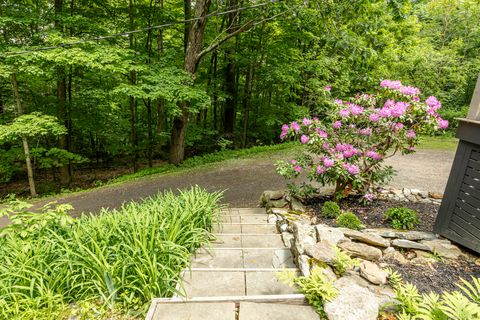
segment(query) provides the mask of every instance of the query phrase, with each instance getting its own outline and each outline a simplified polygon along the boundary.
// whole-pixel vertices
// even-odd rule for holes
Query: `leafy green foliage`
[[[285,283],[291,286],[297,286],[300,292],[304,294],[310,304],[321,317],[325,318],[324,305],[325,302],[333,300],[337,294],[337,290],[333,287],[333,281],[326,279],[321,267],[316,266],[311,269],[311,275],[307,277],[302,276],[296,277],[295,273],[291,271],[283,272],[278,274],[279,278]]]
[[[413,228],[420,223],[417,212],[414,210],[402,207],[398,207],[396,208],[390,208],[386,210],[385,214],[385,218],[390,221],[393,228],[397,229],[401,229],[408,230]]]
[[[346,273],[345,272],[354,267],[359,265],[359,260],[352,258],[346,253],[340,249],[339,248],[335,248],[336,253],[335,257],[333,261],[333,265],[335,272],[338,276],[342,276]]]
[[[362,224],[360,219],[352,212],[348,211],[348,212],[341,213],[336,220],[337,227],[338,226],[356,230],[360,230],[364,228],[364,225]]]
[[[9,215],[13,224],[1,230],[0,241],[0,258],[3,262],[0,267],[0,316],[6,319],[58,319],[62,313],[72,309],[70,304],[90,302],[104,310],[129,312],[133,315],[144,313],[147,305],[154,297],[168,297],[175,293],[181,270],[188,266],[191,253],[210,240],[213,225],[218,219],[220,193],[209,194],[197,186],[176,196],[169,192],[152,197],[138,203],[133,202],[126,204],[119,210],[103,210],[98,216],[88,215],[75,220],[68,215],[70,205],[50,206],[43,208],[41,214],[28,212],[26,203],[15,201],[12,207],[3,210],[3,214]]]
[[[336,202],[332,201],[325,201],[323,205],[321,211],[322,216],[326,218],[336,218],[341,214],[341,210],[339,205]]]
[[[12,123],[0,126],[0,144],[13,141],[22,137],[33,138],[43,137],[48,135],[57,136],[63,135],[67,132],[65,127],[59,124],[55,117],[36,112],[30,114],[22,115],[14,119]]]
[[[477,301],[469,299],[471,291],[463,292],[457,291],[449,292],[445,292],[440,295],[432,292],[425,294],[420,294],[415,286],[409,283],[398,283],[395,287],[396,300],[400,303],[396,305],[398,319],[403,320],[423,319],[430,320],[443,320],[452,319],[459,320],[478,319],[480,316],[480,306]],[[478,284],[480,279],[471,277],[474,284]],[[470,283],[462,279],[463,285],[472,286]]]

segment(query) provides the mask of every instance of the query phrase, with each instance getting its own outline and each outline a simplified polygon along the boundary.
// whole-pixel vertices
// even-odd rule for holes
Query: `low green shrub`
[[[391,208],[387,209],[385,213],[385,217],[391,224],[393,228],[397,229],[401,229],[408,230],[413,228],[421,222],[418,217],[417,212],[411,209],[406,208],[402,207],[398,207],[396,208]]]
[[[337,290],[333,287],[333,281],[327,280],[321,267],[316,266],[312,268],[310,277],[301,276],[296,278],[295,272],[291,271],[283,272],[279,274],[280,280],[292,287],[297,286],[300,292],[303,293],[310,304],[316,311],[322,319],[326,319],[326,315],[324,309],[324,303],[333,300],[337,294]]]
[[[218,219],[220,193],[208,193],[197,186],[175,195],[170,191],[141,201],[124,204],[119,210],[102,210],[98,216],[88,215],[75,220],[68,215],[69,205],[46,206],[41,214],[28,212],[25,205],[17,201],[13,207],[3,211],[12,221],[12,225],[0,230],[0,315],[0,319],[68,319],[68,311],[72,305],[88,301],[111,314],[122,313],[136,316],[144,314],[149,303],[154,297],[168,297],[177,292],[176,286],[180,278],[181,271],[189,265],[190,257],[195,250],[209,241],[213,225]]]
[[[360,230],[364,228],[364,226],[361,222],[361,221],[353,212],[347,211],[348,212],[341,213],[338,217],[336,221],[337,226],[356,230]]]
[[[336,202],[332,201],[325,201],[323,205],[321,211],[322,216],[326,218],[336,218],[341,214],[341,210],[339,206]]]

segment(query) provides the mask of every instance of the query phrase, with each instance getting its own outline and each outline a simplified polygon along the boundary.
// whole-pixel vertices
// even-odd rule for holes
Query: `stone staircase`
[[[314,310],[306,304],[303,295],[277,280],[277,273],[286,270],[298,271],[293,262],[292,256],[289,248],[285,246],[276,228],[275,219],[270,219],[263,208],[233,208],[222,211],[221,223],[215,229],[218,238],[210,247],[199,250],[193,260],[190,269],[183,272],[183,282],[179,288],[183,287],[185,295],[166,299],[162,298],[153,300],[145,320],[308,320],[319,319]]]

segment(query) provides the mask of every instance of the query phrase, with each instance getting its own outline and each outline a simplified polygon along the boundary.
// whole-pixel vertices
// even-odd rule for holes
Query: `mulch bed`
[[[420,292],[425,293],[432,291],[439,293],[452,291],[458,289],[455,284],[462,278],[467,280],[471,280],[471,276],[476,277],[480,277],[480,266],[471,261],[462,258],[458,260],[442,260],[432,264],[420,265],[410,264],[401,264],[396,261],[386,261],[392,268],[400,273],[405,281],[409,282],[417,286]],[[419,217],[422,222],[413,230],[432,232],[439,206],[434,204],[405,202],[389,200],[376,200],[367,205],[359,203],[359,198],[351,197],[338,203],[343,211],[353,211],[367,228],[391,228],[390,223],[384,219],[384,215],[386,210],[393,207],[405,207],[417,211]],[[317,222],[332,226],[336,226],[335,219],[322,218],[321,213],[321,209],[324,202],[331,199],[327,197],[316,197],[308,200],[306,204],[311,214],[317,218]],[[470,252],[464,248],[461,248],[476,256],[477,254]],[[408,253],[404,251],[404,256]]]
[[[422,222],[413,230],[432,232],[439,206],[434,204],[424,203],[416,203],[399,201],[383,200],[376,200],[371,203],[366,205],[359,203],[359,198],[355,197],[351,197],[343,200],[339,204],[342,210],[347,211],[351,211],[356,214],[367,228],[391,228],[389,222],[385,220],[384,215],[387,209],[395,207],[405,207],[417,211],[419,217]],[[327,197],[318,197],[307,200],[307,206],[310,210],[310,212],[316,216],[320,223],[323,223],[330,226],[336,226],[335,219],[329,219],[321,217],[321,209],[324,202],[331,199]]]
[[[461,278],[471,282],[471,277],[480,278],[480,267],[474,263],[463,259],[458,260],[441,261],[427,265],[401,264],[395,261],[388,261],[388,263],[392,268],[400,273],[404,281],[414,284],[421,293],[427,293],[431,291],[441,294],[443,292],[450,292],[459,289],[455,284],[459,282]]]

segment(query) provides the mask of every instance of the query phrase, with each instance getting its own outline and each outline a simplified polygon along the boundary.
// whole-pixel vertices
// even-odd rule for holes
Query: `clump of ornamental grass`
[[[330,112],[321,119],[314,117],[306,117],[282,126],[281,139],[292,138],[305,146],[306,152],[293,160],[277,162],[277,172],[287,179],[296,179],[305,170],[310,181],[326,185],[335,184],[334,200],[346,197],[354,192],[364,195],[367,191],[387,182],[393,177],[394,172],[392,168],[384,165],[384,160],[397,153],[407,154],[415,152],[419,134],[430,134],[436,131],[446,129],[449,122],[441,118],[438,113],[442,103],[432,96],[422,100],[419,88],[404,85],[399,81],[382,80],[378,91],[372,94],[360,94],[348,99],[331,101]]]
[[[51,319],[68,318],[68,311],[75,305],[86,302],[100,310],[108,310],[108,314],[143,315],[149,302],[156,297],[168,297],[176,293],[181,271],[189,265],[190,257],[195,250],[209,241],[213,225],[218,219],[220,193],[208,193],[197,186],[176,195],[170,192],[148,198],[140,202],[132,202],[124,205],[118,210],[103,210],[96,216],[90,215],[74,220],[68,214],[69,206],[46,207],[41,214],[28,212],[21,204],[3,213],[10,215],[13,224],[1,230],[0,239],[0,319]]]

